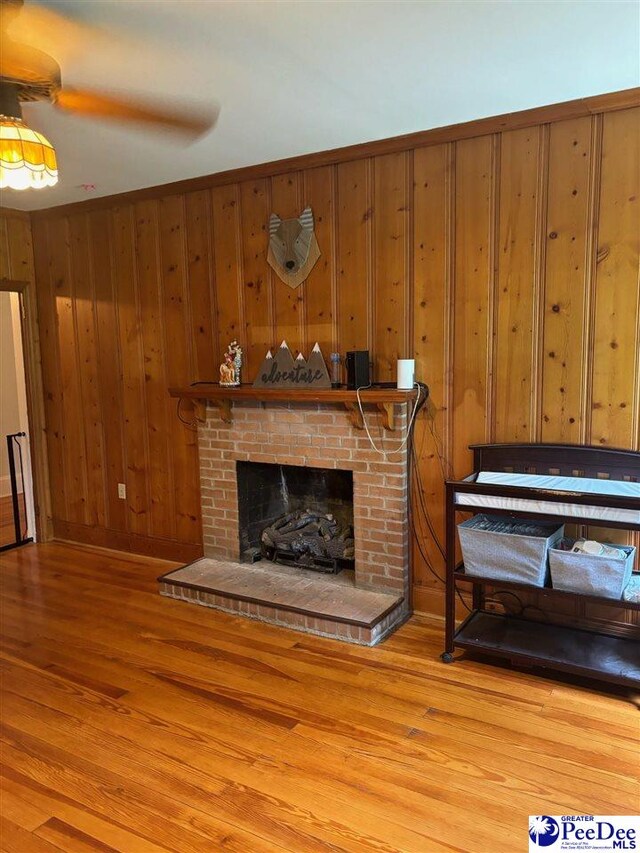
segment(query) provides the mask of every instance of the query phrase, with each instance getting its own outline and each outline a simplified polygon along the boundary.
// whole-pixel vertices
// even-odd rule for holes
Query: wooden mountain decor
[[[283,341],[275,355],[269,350],[263,361],[253,385],[257,388],[280,388],[303,389],[307,388],[322,389],[327,389],[331,387],[330,377],[319,345],[316,341],[308,361],[300,353],[295,361],[286,341]]]

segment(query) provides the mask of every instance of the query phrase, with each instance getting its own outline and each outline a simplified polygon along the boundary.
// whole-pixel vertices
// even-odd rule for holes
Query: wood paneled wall
[[[486,133],[372,155],[366,145],[350,159],[289,170],[157,197],[143,195],[32,215],[44,365],[54,524],[59,535],[175,556],[196,552],[201,538],[195,435],[179,421],[166,387],[216,378],[220,355],[232,337],[244,343],[246,355],[245,382],[252,379],[266,348],[284,339],[306,353],[317,339],[324,350],[371,349],[378,380],[393,379],[396,358],[416,356],[418,377],[431,385],[432,417],[422,414],[415,433],[428,524],[420,510],[414,513],[423,549],[416,551],[414,582],[416,609],[438,610],[442,591],[426,563],[443,573],[443,473],[465,474],[470,468],[469,443],[495,439],[582,442],[640,449],[640,289],[638,280],[640,172],[640,111],[639,107],[576,116]],[[308,204],[313,208],[322,257],[302,287],[292,291],[273,275],[266,261],[268,216],[273,210],[283,217],[296,216]],[[118,500],[117,482],[127,483],[127,501]]]

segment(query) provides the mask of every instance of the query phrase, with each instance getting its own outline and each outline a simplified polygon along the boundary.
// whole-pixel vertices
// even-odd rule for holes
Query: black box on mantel
[[[370,375],[369,351],[348,351],[346,355],[347,388],[351,390],[368,386],[371,382]]]

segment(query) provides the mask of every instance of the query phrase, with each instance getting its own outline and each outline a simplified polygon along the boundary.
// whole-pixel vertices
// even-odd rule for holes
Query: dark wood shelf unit
[[[587,518],[549,513],[516,511],[509,508],[480,506],[465,502],[465,494],[478,494],[581,505],[601,506],[638,511],[640,503],[637,498],[530,488],[476,484],[476,474],[481,471],[499,471],[593,477],[640,482],[640,452],[566,445],[494,444],[471,446],[474,453],[474,473],[460,480],[448,480],[446,484],[446,605],[444,662],[451,662],[456,648],[479,652],[513,661],[572,673],[626,686],[640,687],[640,644],[637,627],[615,624],[590,630],[548,621],[532,620],[519,616],[485,611],[485,587],[533,593],[561,602],[570,600],[613,607],[619,610],[640,611],[640,603],[570,592],[488,577],[467,574],[456,556],[457,514],[461,512],[548,520],[638,531],[640,523]],[[460,626],[456,628],[456,586],[458,582],[470,583],[473,589],[473,611]]]
[[[602,680],[625,686],[637,687],[640,682],[640,649],[637,641],[554,624],[544,624],[542,631],[540,623],[516,617],[478,611],[474,611],[455,632],[455,643],[458,647],[508,659],[513,662],[544,667]]]
[[[231,406],[234,401],[313,403],[333,403],[345,406],[354,427],[360,429],[364,428],[358,402],[358,395],[355,390],[341,389],[304,389],[287,388],[271,389],[255,388],[251,385],[243,385],[236,387],[225,387],[215,383],[199,383],[188,386],[168,389],[170,396],[183,400],[189,400],[198,406],[197,416],[202,419],[207,402],[212,402],[218,405],[222,419],[229,423],[232,419]],[[363,405],[374,405],[382,414],[384,427],[388,430],[395,430],[394,405],[416,401],[416,389],[404,391],[391,387],[365,389],[359,392],[360,401]]]
[[[549,586],[541,587],[534,587],[530,585],[513,581],[507,581],[493,578],[477,576],[466,573],[463,564],[459,564],[454,574],[454,581],[459,582],[466,582],[476,585],[487,586],[525,592],[533,592],[555,599],[573,599],[577,597],[582,601],[593,604],[610,606],[632,610],[640,610],[640,602],[634,602],[611,598],[560,590]]]

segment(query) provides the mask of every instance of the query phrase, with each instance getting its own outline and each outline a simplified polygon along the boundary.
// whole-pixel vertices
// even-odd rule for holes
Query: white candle
[[[400,390],[408,390],[414,388],[415,374],[415,359],[399,359],[397,362],[397,388]]]

